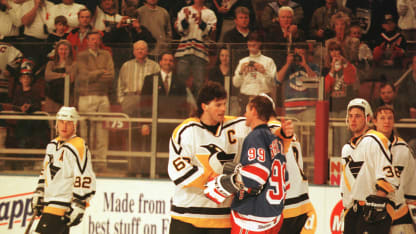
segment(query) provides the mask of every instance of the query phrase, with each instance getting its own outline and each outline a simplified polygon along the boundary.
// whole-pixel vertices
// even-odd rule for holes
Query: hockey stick
[[[29,234],[31,228],[33,224],[35,219],[38,215],[38,210],[36,209],[35,208],[33,214],[32,218],[29,223],[28,226],[27,226],[25,231],[24,234]]]

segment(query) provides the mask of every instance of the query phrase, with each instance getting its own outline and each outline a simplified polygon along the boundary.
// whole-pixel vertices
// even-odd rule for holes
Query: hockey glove
[[[32,200],[32,208],[35,214],[36,212],[37,216],[39,216],[43,213],[42,212],[44,205],[43,203],[44,199],[43,200],[44,193],[41,188],[37,188],[33,195]]]
[[[241,189],[235,184],[234,179],[233,180],[234,175],[220,175],[216,177],[207,182],[206,187],[204,190],[204,193],[206,197],[218,204],[221,204],[223,201]]]
[[[225,174],[229,175],[232,174],[239,173],[239,169],[243,166],[239,163],[231,162],[226,162],[223,167],[223,169],[222,173]]]
[[[71,204],[70,208],[69,209],[65,214],[65,217],[68,219],[67,226],[73,226],[77,225],[81,222],[85,211],[86,205],[85,201],[82,201],[78,199],[74,199]]]
[[[371,195],[366,198],[366,203],[364,207],[363,213],[364,219],[367,223],[375,223],[384,220],[388,217],[388,212],[387,214],[386,206],[389,200],[388,198],[374,195]]]

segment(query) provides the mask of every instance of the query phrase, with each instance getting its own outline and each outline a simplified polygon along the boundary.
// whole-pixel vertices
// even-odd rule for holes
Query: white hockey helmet
[[[373,113],[370,105],[365,99],[359,98],[355,98],[350,101],[347,107],[346,123],[348,126],[348,111],[353,107],[359,107],[363,109],[366,117],[369,116],[372,118],[373,117]],[[367,123],[369,123],[368,121]]]
[[[56,119],[59,120],[63,120],[75,122],[74,123],[75,126],[80,117],[75,107],[70,107],[64,106],[60,108],[56,115]]]

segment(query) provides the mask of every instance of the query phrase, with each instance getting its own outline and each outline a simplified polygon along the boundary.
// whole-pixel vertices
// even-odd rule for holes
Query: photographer
[[[248,37],[247,45],[249,52],[249,56],[240,60],[233,77],[233,85],[238,88],[240,88],[240,92],[239,101],[242,115],[245,111],[245,107],[247,104],[250,96],[255,96],[263,93],[270,94],[273,89],[273,82],[276,72],[276,66],[273,60],[269,57],[264,56],[261,52],[262,38],[258,32],[251,32]]]
[[[19,32],[18,28],[21,24],[20,20],[17,14],[17,8],[16,4],[7,0],[0,0],[0,22],[2,22],[2,26],[0,28],[0,40],[7,41],[12,41],[8,39],[14,36],[18,36]]]
[[[103,42],[106,43],[115,43],[128,42],[133,43],[137,41],[142,40],[146,42],[150,45],[150,50],[156,42],[156,40],[148,29],[140,24],[139,20],[135,18],[131,18],[127,16],[123,16],[119,23],[116,26],[111,28],[109,32],[105,31],[104,33]]]

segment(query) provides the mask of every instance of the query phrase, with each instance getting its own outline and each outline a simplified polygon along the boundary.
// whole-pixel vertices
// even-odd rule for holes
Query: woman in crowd
[[[46,102],[45,108],[47,112],[56,113],[63,104],[64,106],[64,95],[66,91],[71,93],[70,89],[65,91],[65,80],[66,78],[70,79],[70,84],[73,84],[73,79],[70,75],[72,69],[74,64],[72,52],[71,48],[71,44],[66,40],[60,40],[56,45],[55,50],[55,54],[52,61],[49,61],[46,67],[45,74],[45,79],[47,83]]]
[[[209,80],[218,82],[224,85],[225,76],[230,76],[230,53],[226,46],[224,46],[219,49],[217,60],[215,65],[209,72],[209,76],[208,78]]]

